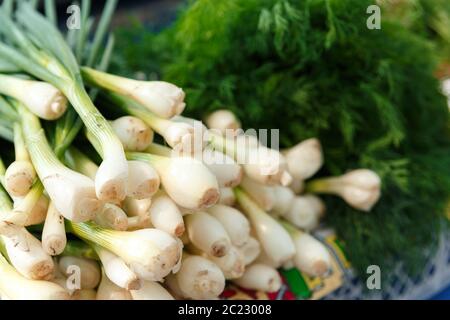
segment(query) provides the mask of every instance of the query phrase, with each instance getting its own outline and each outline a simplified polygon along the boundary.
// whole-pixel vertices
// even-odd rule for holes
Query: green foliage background
[[[364,167],[375,170],[383,178],[383,197],[371,213],[364,213],[350,208],[337,198],[327,197],[328,207],[327,222],[335,228],[344,242],[350,260],[356,269],[364,274],[368,265],[377,264],[384,270],[391,270],[397,261],[403,261],[411,273],[420,271],[426,259],[422,249],[433,247],[443,226],[443,218],[450,191],[450,151],[449,114],[446,100],[439,91],[439,82],[433,75],[442,54],[427,34],[404,27],[404,21],[390,16],[382,21],[382,30],[367,30],[367,6],[375,2],[367,0],[197,0],[189,3],[173,26],[159,33],[150,32],[143,26],[135,25],[119,32],[118,57],[115,71],[128,74],[138,70],[155,73],[162,79],[173,82],[185,89],[188,103],[187,114],[201,118],[211,111],[225,107],[234,111],[248,128],[280,128],[282,145],[287,147],[310,137],[319,137],[324,147],[326,163],[319,175],[340,174],[350,169]]]
[[[432,41],[435,46],[437,55],[446,62],[450,64],[450,1],[444,0],[378,0],[383,9],[383,16],[388,19],[391,19],[398,22],[415,33],[419,33]]]

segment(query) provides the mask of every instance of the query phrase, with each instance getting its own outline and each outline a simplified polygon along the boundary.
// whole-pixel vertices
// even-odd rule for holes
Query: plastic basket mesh
[[[338,289],[327,295],[324,299],[330,300],[357,299],[372,299],[403,300],[410,299],[417,300],[428,299],[441,291],[450,285],[450,234],[446,233],[441,236],[438,249],[433,256],[430,255],[428,262],[421,275],[415,278],[408,277],[403,271],[400,265],[392,276],[393,281],[383,285],[381,289],[368,291],[364,289],[365,283],[360,280],[350,272],[346,274],[346,278],[343,285]]]

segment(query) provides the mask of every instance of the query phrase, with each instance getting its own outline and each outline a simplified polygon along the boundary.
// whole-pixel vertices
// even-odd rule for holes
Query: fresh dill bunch
[[[433,42],[440,57],[446,64],[450,63],[450,2],[446,0],[398,0],[394,2],[387,0],[378,0],[377,2],[383,7],[383,14],[386,18],[398,21],[412,31],[421,33],[428,39]]]
[[[422,250],[436,246],[450,192],[450,149],[449,114],[446,101],[439,89],[439,82],[433,75],[441,58],[427,38],[392,19],[383,17],[381,30],[368,30],[366,8],[376,2],[369,0],[199,0],[189,2],[173,25],[158,34],[136,26],[118,32],[118,62],[116,72],[129,73],[139,70],[177,84],[187,92],[187,115],[200,118],[219,108],[227,108],[235,112],[247,128],[280,129],[281,146],[288,147],[310,137],[319,137],[325,153],[325,164],[319,175],[341,174],[348,170],[363,167],[374,170],[383,178],[383,193],[379,204],[368,214],[350,208],[340,199],[325,197],[328,204],[328,221],[344,242],[350,260],[357,271],[364,276],[368,265],[378,264],[387,275],[401,261],[411,273],[419,271],[427,259]]]

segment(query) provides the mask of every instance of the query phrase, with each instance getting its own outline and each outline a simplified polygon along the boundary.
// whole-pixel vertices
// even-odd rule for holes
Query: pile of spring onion
[[[185,107],[183,90],[173,84],[157,81],[139,81],[106,73],[114,41],[106,32],[116,1],[107,1],[91,44],[87,42],[92,21],[89,17],[90,1],[82,1],[82,28],[63,37],[57,28],[53,1],[45,1],[45,17],[29,2],[4,1],[0,11],[0,136],[14,145],[12,150],[1,149],[1,156],[12,154],[12,163],[0,162],[0,299],[136,299],[215,299],[221,296],[227,281],[246,289],[274,292],[280,289],[282,281],[277,269],[294,267],[311,276],[326,277],[331,270],[331,257],[325,246],[309,233],[319,226],[326,207],[317,194],[335,194],[355,208],[368,212],[380,197],[380,178],[373,172],[362,168],[338,177],[310,179],[321,167],[323,159],[320,143],[317,139],[309,139],[288,150],[279,151],[266,147],[254,136],[245,134],[238,119],[230,111],[221,110],[207,116],[205,122],[180,116]],[[107,109],[120,110],[124,116],[106,119]],[[100,162],[89,151],[91,146],[97,151]],[[106,39],[106,45],[101,56],[100,47]]]

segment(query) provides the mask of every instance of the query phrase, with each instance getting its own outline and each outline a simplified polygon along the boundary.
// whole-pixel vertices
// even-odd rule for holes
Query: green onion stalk
[[[110,74],[86,67],[82,67],[83,78],[90,84],[123,96],[126,96],[138,103],[159,117],[167,119],[171,118],[182,113],[186,105],[184,101],[185,95],[182,89],[170,83],[159,81],[140,81],[126,78]]]
[[[181,211],[174,201],[168,196],[164,192],[160,192],[155,196],[151,198],[151,204],[147,212],[140,216],[134,217],[135,218],[144,218],[148,217],[152,225],[156,228],[167,232],[172,235],[176,237],[182,236],[185,231],[185,226],[183,218]]]
[[[2,113],[1,122],[2,126],[4,126],[12,130],[12,123],[14,123],[16,118],[17,118],[17,114],[16,112],[8,102],[7,99],[0,95],[0,113]]]
[[[128,97],[109,92],[109,93],[103,95],[105,99],[111,101],[125,112],[142,120],[156,132],[162,136],[169,146],[176,150],[178,152],[186,154],[194,154],[202,151],[206,143],[204,136],[204,129],[200,124],[194,123],[188,123],[185,121],[177,121],[173,119],[166,119],[159,116]]]
[[[273,218],[259,207],[241,188],[235,188],[234,191],[237,201],[249,220],[264,251],[276,265],[281,265],[294,257],[296,249],[293,242],[287,231],[282,227],[278,221]]]
[[[375,172],[367,169],[357,169],[337,177],[330,177],[320,178],[310,181],[306,185],[306,191],[312,193],[332,194],[340,196],[346,203],[355,208],[364,211],[370,211],[372,208],[378,201],[381,195],[381,179]]]
[[[279,222],[286,230],[292,238],[293,243],[295,244],[296,252],[293,258],[294,265],[301,271],[304,272],[310,276],[316,277],[325,276],[331,268],[331,255],[325,245],[311,235],[300,230],[291,224],[283,220],[279,220]]]
[[[85,89],[78,64],[73,54],[60,33],[53,25],[26,3],[21,3],[16,13],[17,20],[25,29],[21,29],[2,12],[0,16],[5,22],[0,31],[20,48],[17,49],[0,42],[0,57],[6,59],[32,75],[53,85],[63,92],[84,123],[90,133],[100,141],[103,159],[95,179],[95,188],[98,199],[105,201],[120,201],[125,199],[128,174],[128,167],[123,147],[108,121],[104,118],[94,105]],[[25,31],[31,35],[33,41],[29,40],[25,34]]]
[[[97,254],[93,248],[85,242],[81,240],[76,240],[70,239],[72,240],[68,240],[66,245],[61,255],[66,256],[74,256],[79,257],[96,260],[100,260]]]
[[[48,199],[43,194],[44,189],[39,179],[35,179],[35,169],[31,167],[29,155],[24,140],[17,113],[10,103],[0,97],[0,111],[1,115],[10,121],[10,126],[4,126],[6,132],[11,135],[11,139],[4,138],[14,143],[16,156],[16,161],[9,166],[7,170],[3,167],[0,177],[1,182],[14,201],[14,211],[8,216],[8,221],[18,226],[24,226],[31,225],[42,222],[45,217],[48,204]],[[26,190],[30,190],[23,196],[18,195],[26,192]]]
[[[14,220],[16,218],[14,214],[11,213],[13,208],[12,202],[9,196],[5,190],[1,185],[0,187],[0,235],[10,238],[14,243],[15,246],[23,250],[28,250],[28,246],[24,228],[14,222],[16,221],[11,222],[10,220]],[[3,169],[4,168],[3,163],[0,158],[0,168]]]
[[[67,100],[60,90],[59,90],[52,85],[45,82],[31,80],[27,80],[12,76],[3,74],[0,74],[0,93],[11,97],[21,102],[32,112],[39,117],[46,120],[53,120],[57,119],[63,115],[67,108]]]
[[[140,288],[141,284],[139,279],[135,273],[131,270],[121,258],[104,248],[96,244],[92,244],[92,246],[98,255],[104,269],[106,275],[112,282],[121,287],[127,290],[136,290]]]
[[[106,228],[115,230],[124,231],[128,229],[128,219],[127,215],[123,209],[116,205],[107,203],[99,213],[94,217],[94,222],[101,226]]]
[[[256,263],[249,266],[246,270],[244,274],[241,278],[233,280],[233,283],[243,288],[250,290],[255,290],[265,292],[278,292],[282,285],[282,280],[280,275],[278,271],[274,268],[264,264]]]
[[[213,299],[217,299],[224,289],[226,282],[224,275],[220,268],[210,260],[201,256],[191,255],[185,253],[183,257],[183,261],[179,272],[171,277],[172,279],[168,280],[168,285],[170,289],[172,283],[179,288],[183,298],[197,299],[202,300]]]
[[[216,130],[225,136],[228,134],[235,135],[240,131],[238,130],[243,128],[240,121],[233,112],[225,109],[221,109],[215,111],[210,114],[205,118],[205,122],[208,128]]]
[[[223,205],[215,205],[207,210],[208,214],[212,215],[213,217],[217,219],[224,228],[229,236],[232,244],[237,247],[242,247],[249,241],[250,237],[251,228],[248,220],[243,213],[236,209],[235,208]]]
[[[17,217],[12,214],[13,206],[12,200],[11,200],[10,196],[6,190],[5,185],[5,177],[6,169],[3,161],[0,157],[0,234],[12,232],[15,232],[12,230],[17,230],[17,219],[20,222],[24,222],[25,218],[24,216]]]
[[[321,218],[324,216],[326,209],[324,202],[320,198],[315,195],[309,194],[294,197],[290,204],[290,208],[285,212],[280,214],[283,218],[302,230],[309,231],[313,230],[318,227]]]
[[[15,160],[7,169],[5,173],[5,187],[9,194],[14,197],[23,197],[31,190],[36,178],[36,173],[29,156],[22,132],[20,124],[16,122],[13,126],[14,136]]]
[[[121,141],[126,151],[135,151],[139,152],[143,151],[152,143],[154,135],[153,131],[145,122],[140,119],[136,117],[128,116],[124,116],[110,122],[114,131]]]
[[[60,162],[52,150],[45,135],[38,118],[19,103],[14,103],[17,109],[19,114],[29,153],[39,177],[55,207],[65,218],[79,222],[92,219],[101,208],[102,204],[96,197],[94,182],[89,178],[66,167]]]
[[[160,284],[156,282],[148,281],[143,281],[140,289],[136,290],[130,290],[131,295],[133,300],[174,300],[174,297]]]
[[[216,178],[212,172],[201,162],[194,158],[188,157],[167,157],[155,155],[147,153],[142,153],[128,152],[127,156],[130,160],[134,160],[146,162],[150,164],[155,168],[159,175],[164,189],[171,198],[179,205],[188,209],[203,209],[213,205],[219,200],[219,186]],[[189,184],[189,188],[185,187]]]
[[[0,251],[10,262],[16,269],[20,273],[27,278],[37,280],[48,280],[53,276],[54,266],[52,258],[43,249],[40,241],[25,229],[22,229],[23,233],[27,243],[27,249],[25,250],[17,246],[15,240],[4,236],[0,236]]]
[[[0,157],[0,183],[4,188],[4,175],[6,171],[6,169],[3,161]]]
[[[304,180],[308,179],[314,175],[322,167],[323,163],[323,154],[321,145],[320,141],[316,138],[311,138],[301,142],[294,146],[286,150],[283,150],[283,153],[286,158],[287,163],[289,171],[295,180]]]
[[[205,212],[196,212],[185,216],[185,221],[187,233],[190,241],[194,246],[212,257],[223,257],[227,255],[232,246],[230,237],[224,227],[220,222],[220,221],[211,215]]]
[[[102,279],[100,284],[97,290],[97,297],[96,295],[97,300],[133,300],[131,293],[127,290],[118,286],[111,281],[110,280],[103,270],[102,275]]]
[[[12,210],[13,209],[11,200],[9,196],[2,186],[0,186],[0,234],[6,234],[10,235],[17,231],[17,228],[7,220]]]
[[[0,121],[0,138],[1,138],[8,141],[12,141],[14,137],[13,138],[13,134],[11,130],[8,126],[3,124],[1,120]]]
[[[14,138],[13,129],[12,125],[15,121],[17,115],[13,109],[7,101],[1,96],[0,97],[0,115],[1,113],[0,122],[0,138],[2,138],[6,140],[6,141],[13,142]]]
[[[50,255],[54,256],[58,255],[62,253],[67,243],[67,238],[65,230],[64,218],[56,209],[54,205],[51,202],[48,209],[46,215],[41,237],[42,241],[42,248]]]
[[[2,299],[4,294],[6,299],[23,300],[68,300],[70,297],[67,291],[60,286],[52,282],[41,280],[36,280],[28,279],[22,275],[12,266],[8,262],[3,255],[0,255],[0,290],[2,293]]]
[[[67,166],[74,170],[83,174],[92,179],[94,179],[97,173],[98,169],[98,165],[87,156],[76,148],[71,146],[64,154],[64,160]]]
[[[79,289],[84,290],[93,290],[99,285],[101,276],[101,270],[98,262],[93,260],[79,257],[71,256],[64,256],[59,258],[58,262],[59,270],[62,274],[64,276],[68,277],[73,274],[71,268],[76,265],[80,271],[80,276]]]
[[[260,256],[261,252],[261,247],[260,243],[256,238],[252,237],[250,237],[247,242],[243,245],[239,247],[238,247],[244,258],[245,267],[253,263]]]
[[[19,225],[28,226],[35,225],[44,222],[47,212],[49,205],[49,200],[45,194],[44,196],[44,187],[39,179],[37,180],[31,189],[25,197],[19,198],[14,198],[14,207],[13,212],[16,217],[16,223],[19,223],[17,219],[19,219],[23,222]]]
[[[86,223],[76,223],[68,221],[67,229],[85,241],[90,241],[108,250],[125,261],[128,266],[139,278],[151,281],[160,281],[176,268],[181,258],[181,249],[180,245],[174,237],[163,231],[156,229],[144,229],[133,231],[119,231],[107,229],[90,222]]]
[[[243,176],[243,172],[242,167],[235,162],[233,158],[221,152],[208,147],[202,151],[201,160],[216,177],[220,188],[235,187],[241,183]],[[146,148],[145,152],[167,157],[171,157],[175,154],[171,148],[156,143],[152,143]]]
[[[257,203],[260,208],[267,212],[273,210],[277,199],[275,195],[274,190],[272,187],[258,182],[245,176],[243,177],[240,187]]]
[[[14,109],[7,100],[0,95],[0,137],[4,140],[14,144],[14,126],[17,121],[17,114]],[[2,160],[0,158],[0,183],[5,186],[4,176],[6,172],[6,168]],[[5,151],[1,153],[5,156]]]

